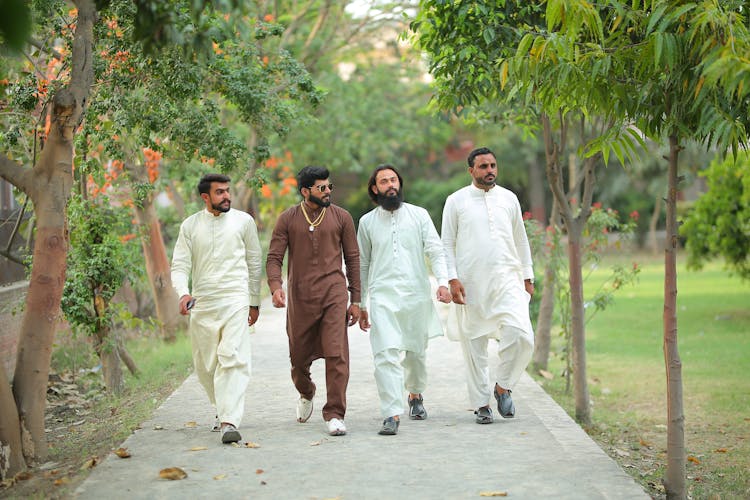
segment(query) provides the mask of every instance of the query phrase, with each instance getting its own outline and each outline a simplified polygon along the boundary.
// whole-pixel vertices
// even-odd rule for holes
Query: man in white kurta
[[[251,351],[249,334],[259,315],[261,264],[262,255],[255,222],[249,214],[230,208],[229,178],[220,174],[206,174],[199,183],[198,190],[205,203],[205,209],[187,218],[181,225],[172,260],[172,283],[178,294],[181,315],[190,315],[189,331],[192,345],[194,368],[199,379],[216,411],[217,419],[212,430],[221,432],[222,443],[238,442],[241,438],[238,430],[244,411],[245,392],[250,378]],[[189,284],[192,277],[192,291]]]
[[[429,338],[442,335],[443,331],[432,300],[431,285],[425,259],[429,258],[432,269],[438,281],[438,300],[450,302],[442,243],[427,211],[422,208],[402,202],[402,178],[392,165],[381,165],[375,169],[368,184],[368,194],[379,205],[360,219],[357,237],[360,250],[360,270],[362,286],[362,310],[359,323],[362,330],[366,331],[371,327],[370,338],[375,368],[374,374],[379,393],[381,414],[385,419],[379,434],[392,435],[397,433],[400,415],[404,412],[404,388],[409,394],[410,419],[422,420],[427,417],[422,394],[427,385],[426,350]]]
[[[461,344],[467,367],[467,382],[471,404],[475,409],[477,423],[491,423],[493,419],[489,403],[491,396],[496,398],[499,413],[506,419],[515,416],[515,408],[510,393],[530,360],[533,352],[533,333],[528,307],[533,290],[533,273],[531,253],[517,197],[510,191],[495,184],[497,166],[494,154],[488,148],[480,148],[471,152],[468,161],[472,184],[459,190],[448,197],[445,204],[442,223],[442,239],[445,249],[450,288],[454,304],[449,315],[449,338],[454,332]],[[491,378],[488,357],[488,339],[498,339],[498,355],[495,359]]]

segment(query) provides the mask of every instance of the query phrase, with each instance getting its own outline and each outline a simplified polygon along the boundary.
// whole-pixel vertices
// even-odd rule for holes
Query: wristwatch
[[[351,305],[354,306],[361,307],[361,303],[359,302],[352,302]]]

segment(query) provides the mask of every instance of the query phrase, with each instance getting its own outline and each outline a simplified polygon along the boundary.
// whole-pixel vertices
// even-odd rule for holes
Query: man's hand
[[[449,281],[451,297],[452,296],[453,303],[465,305],[465,291],[464,287],[461,282],[457,279],[453,279]]]
[[[447,287],[443,286],[440,286],[437,291],[437,299],[439,302],[446,303],[450,303],[452,298],[450,293]]]
[[[179,311],[181,315],[187,315],[191,313],[187,307],[188,302],[189,302],[193,299],[191,295],[187,294],[186,294],[179,298]]]
[[[367,332],[371,326],[369,322],[368,312],[366,310],[362,309],[360,311],[359,322],[359,326],[362,331]]]
[[[257,321],[259,316],[259,307],[257,306],[250,306],[249,309],[248,324],[249,326],[253,326]]]
[[[352,326],[359,320],[361,312],[360,307],[352,303],[347,310],[348,326]]]
[[[282,308],[286,306],[286,300],[285,293],[282,288],[280,288],[273,292],[272,297],[272,302],[274,307],[278,308]]]
[[[534,284],[530,279],[526,279],[524,282],[525,289],[529,295],[533,297],[534,293]]]

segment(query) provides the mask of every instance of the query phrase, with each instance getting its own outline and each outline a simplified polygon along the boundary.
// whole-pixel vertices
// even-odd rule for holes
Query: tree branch
[[[0,176],[20,190],[28,195],[30,186],[30,170],[25,168],[21,165],[7,157],[5,154],[0,157]]]

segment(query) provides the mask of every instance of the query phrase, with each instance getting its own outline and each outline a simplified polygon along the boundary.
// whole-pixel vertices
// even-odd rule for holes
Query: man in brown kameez
[[[311,378],[310,368],[313,360],[325,358],[327,401],[322,411],[330,435],[342,435],[346,433],[344,421],[346,406],[346,392],[349,376],[349,351],[347,329],[358,321],[360,313],[360,285],[359,252],[353,220],[347,211],[331,203],[332,184],[328,182],[330,172],[324,167],[306,166],[297,175],[298,190],[305,200],[281,214],[274,228],[267,258],[266,269],[273,305],[278,308],[287,306],[286,294],[282,286],[282,266],[285,253],[289,251],[287,292],[289,297],[287,315],[287,333],[289,341],[292,380],[300,396],[297,405],[297,420],[301,423],[307,421],[312,413],[314,396],[316,387]],[[346,278],[342,270],[342,258],[346,269]]]

